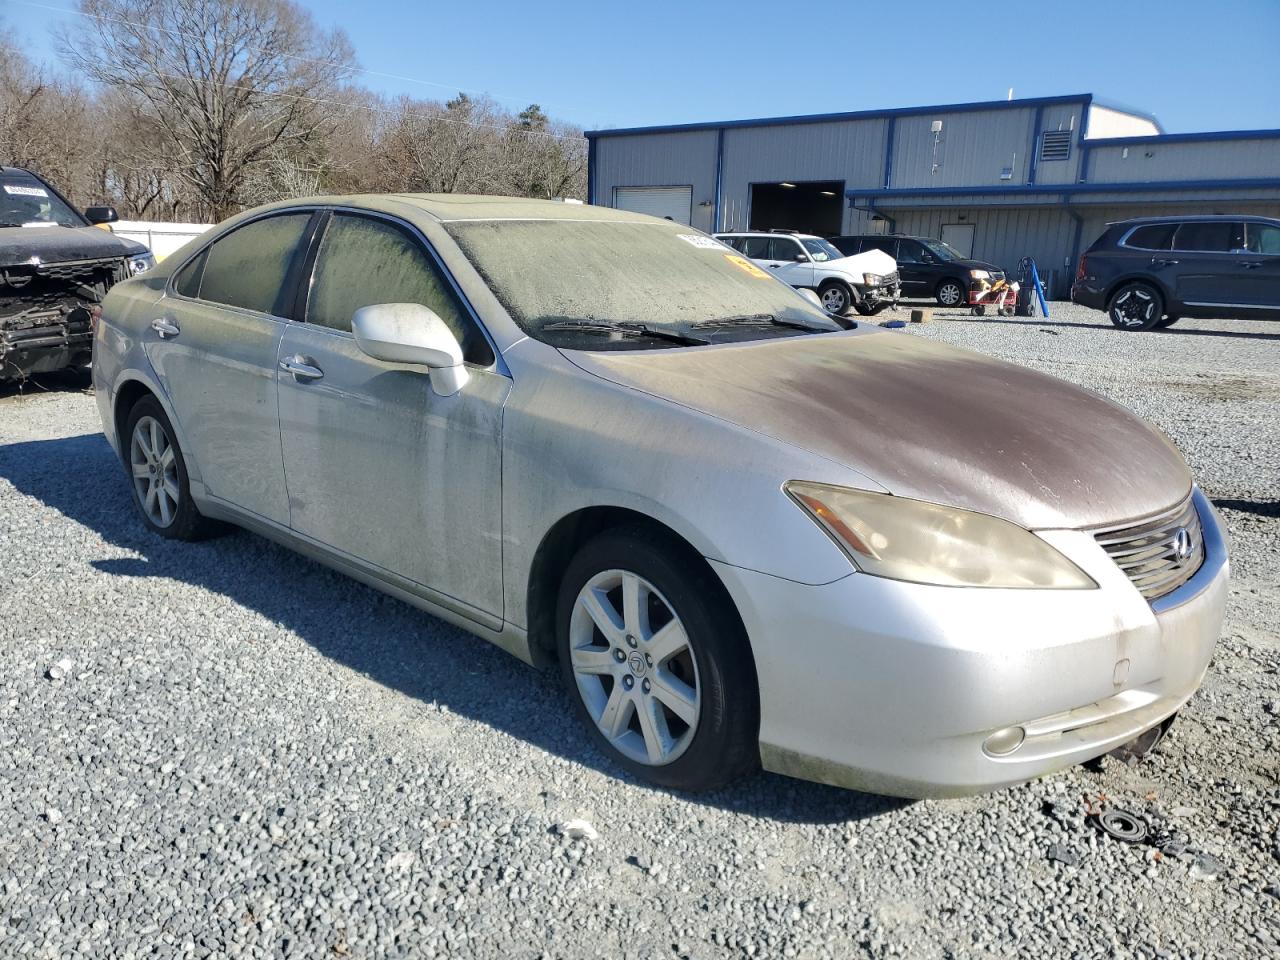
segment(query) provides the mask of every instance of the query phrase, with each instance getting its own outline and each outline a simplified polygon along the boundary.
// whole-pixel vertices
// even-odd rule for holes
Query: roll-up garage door
[[[691,186],[671,186],[667,187],[615,187],[615,204],[616,208],[662,218],[668,218],[686,225],[690,223],[691,209]]]

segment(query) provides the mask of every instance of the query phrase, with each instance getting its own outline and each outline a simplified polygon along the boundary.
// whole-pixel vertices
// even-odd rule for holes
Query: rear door
[[[1152,261],[1153,268],[1171,270],[1176,278],[1172,286],[1178,301],[1188,306],[1204,308],[1242,303],[1246,285],[1245,272],[1240,266],[1241,254],[1245,245],[1243,221],[1187,221],[1180,224],[1173,237],[1173,248],[1168,255],[1156,254]]]
[[[898,241],[896,253],[892,254],[897,262],[903,296],[912,298],[931,297],[935,286],[941,275],[936,258],[923,247],[918,241],[904,238]]]
[[[207,493],[275,523],[288,524],[288,510],[281,453],[276,391],[277,356],[313,216],[311,211],[292,211],[254,220],[220,237],[176,274],[171,292],[158,305],[160,313],[146,330],[146,352],[169,398]]]
[[[769,238],[769,255],[763,264],[781,279],[794,287],[812,287],[814,283],[814,265],[798,240],[791,236],[779,236]]]
[[[298,533],[373,567],[431,590],[431,599],[467,614],[502,615],[500,466],[502,410],[512,382],[497,370],[493,351],[461,294],[421,236],[405,223],[381,215],[335,212],[323,228],[300,313],[305,322],[291,324],[282,341],[279,380],[280,425],[291,525]],[[351,332],[351,317],[358,307],[387,302],[418,302],[434,310],[458,336],[471,377],[459,393],[445,398],[434,393],[425,368],[376,360],[361,352]]]

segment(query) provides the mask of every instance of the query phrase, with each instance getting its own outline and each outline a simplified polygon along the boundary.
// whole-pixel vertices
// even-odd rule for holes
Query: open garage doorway
[[[796,181],[773,183],[756,183],[751,185],[750,222],[749,229],[761,231],[784,229],[824,236],[839,235],[842,231],[842,216],[844,205],[844,181]]]

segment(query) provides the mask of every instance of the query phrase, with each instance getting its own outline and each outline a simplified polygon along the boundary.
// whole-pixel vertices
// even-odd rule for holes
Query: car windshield
[[[716,240],[675,223],[626,221],[541,219],[456,221],[443,224],[515,321],[529,336],[561,346],[583,349],[638,349],[673,346],[675,334],[693,344],[715,340],[804,335],[841,329],[822,310],[740,254]]]
[[[944,261],[960,260],[965,258],[962,254],[946,243],[942,241],[926,238],[920,238],[920,242],[931,252],[940,259]]]
[[[0,227],[29,226],[49,226],[56,225],[78,227],[84,226],[85,222],[80,216],[36,178],[28,174],[0,174]]]
[[[809,238],[800,240],[814,262],[824,262],[842,258],[844,255],[828,241],[816,238]]]

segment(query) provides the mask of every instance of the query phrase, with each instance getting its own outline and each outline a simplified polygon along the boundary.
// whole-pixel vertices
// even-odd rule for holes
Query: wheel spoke
[[[172,502],[176,506],[179,500],[179,491],[176,482],[172,479],[166,476],[161,483],[162,490]]]
[[[674,655],[688,648],[688,638],[679,619],[673,619],[650,638],[646,648],[656,664],[660,664]]]
[[[169,498],[166,490],[161,486],[157,493],[157,500],[162,526],[168,526],[172,521],[172,511]]]
[[[138,463],[134,462],[132,466],[132,474],[135,479],[148,479],[150,474],[149,466],[145,463]]]
[[[608,648],[587,647],[585,648],[575,648],[570,651],[571,663],[575,672],[598,675],[607,675],[612,673],[616,666],[616,661]]]
[[[158,421],[152,419],[149,423],[151,452],[155,456],[159,456],[163,449],[163,435]]]
[[[667,728],[666,720],[652,699],[645,699],[638,707],[639,720],[648,758],[651,763],[661,762],[670,751],[672,739]]]
[[[150,517],[154,518],[156,510],[156,504],[159,494],[158,487],[152,483],[148,488],[145,499],[144,508],[147,513]]]
[[[648,613],[647,609],[648,589],[635,574],[624,573],[622,581],[623,597],[623,620],[625,632],[637,638],[646,637],[649,632]]]
[[[134,442],[142,454],[144,461],[150,461],[153,455],[151,446],[148,438],[140,426],[135,429]]]
[[[590,588],[581,595],[579,600],[605,639],[612,643],[618,644],[623,643],[625,631],[624,622],[603,592],[596,588]]]
[[[665,671],[659,671],[652,677],[652,695],[691,728],[697,719],[696,692],[678,678]]]
[[[167,445],[159,458],[160,465],[167,471],[173,467],[175,459],[175,453],[172,445]]]
[[[615,683],[598,721],[600,727],[609,739],[615,740],[627,730],[635,704],[633,697],[627,692],[620,683]]]

